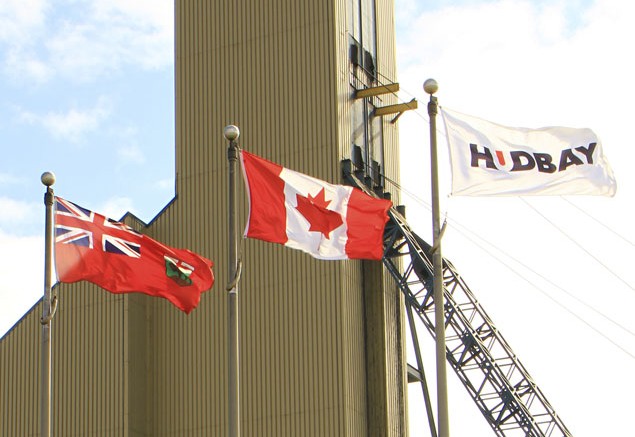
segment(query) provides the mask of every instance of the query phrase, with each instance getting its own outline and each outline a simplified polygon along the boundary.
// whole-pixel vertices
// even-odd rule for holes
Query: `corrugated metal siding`
[[[208,343],[191,346],[202,354],[198,359],[187,354],[187,360],[210,362],[209,374],[223,383],[213,385],[207,399],[191,400],[208,404],[209,421],[193,419],[205,429],[225,432],[226,420],[226,301],[223,285],[227,283],[226,200],[227,173],[226,142],[222,137],[222,128],[231,122],[241,128],[240,146],[286,166],[330,181],[339,182],[339,161],[350,148],[348,68],[348,42],[345,30],[346,3],[279,1],[225,2],[177,2],[177,67],[176,74],[177,130],[177,180],[178,200],[170,212],[153,223],[153,232],[164,238],[172,236],[188,247],[200,247],[216,264],[217,286],[198,311],[210,311],[215,323],[202,326],[196,338],[207,338]],[[249,240],[244,242],[244,273],[240,288],[242,428],[244,435],[367,435],[367,413],[363,283],[360,263],[324,263],[275,245]],[[154,432],[167,428],[177,431],[166,403],[180,391],[178,382],[161,396],[157,392],[154,423],[162,423]],[[157,381],[176,375],[164,374],[161,365],[157,366]],[[238,222],[245,223],[245,205],[243,200]],[[184,240],[183,231],[191,227],[197,230]],[[396,132],[395,126],[387,126],[387,139]],[[183,346],[179,344],[158,346],[167,348]]]
[[[241,127],[240,146],[290,168],[336,183],[340,180],[340,158],[347,158],[350,150],[350,98],[346,1],[248,0],[180,0],[176,2],[176,198],[145,231],[168,245],[188,248],[215,261],[216,285],[202,297],[200,305],[188,317],[163,300],[140,295],[112,295],[87,284],[60,287],[60,308],[53,325],[53,351],[55,407],[53,425],[55,435],[190,436],[224,435],[227,431],[227,298],[224,288],[227,281],[227,144],[221,133],[229,122]],[[371,431],[389,436],[403,435],[403,417],[396,418],[404,389],[393,383],[402,379],[399,296],[387,279],[373,281],[361,262],[324,262],[284,247],[254,240],[242,241],[244,268],[240,286],[241,424],[243,436],[369,436],[373,405],[382,404],[384,419]],[[38,432],[40,326],[37,311],[32,311],[0,343],[2,371],[2,435],[28,435]],[[384,133],[389,177],[396,179],[396,126],[384,123]],[[372,312],[388,320],[381,336],[369,337]],[[246,195],[240,188],[239,224],[246,221]],[[373,309],[368,309],[369,293],[380,293]],[[392,0],[382,3],[392,17]],[[379,366],[368,365],[369,359],[379,359]],[[369,388],[371,384],[382,384],[382,391]],[[387,65],[394,54],[386,51]]]
[[[362,282],[364,290],[366,353],[368,436],[408,436],[406,416],[406,362],[404,342],[403,301],[401,293],[396,289],[393,279],[377,265],[366,262]],[[394,1],[377,0],[376,5],[377,60],[378,84],[397,83],[394,8]],[[390,181],[399,182],[398,123],[390,123],[394,115],[382,118],[384,149],[384,174],[389,178],[384,190],[390,192],[394,204],[399,204],[400,194],[398,186]],[[347,159],[350,148],[350,85],[348,80],[338,80],[338,89],[341,156]],[[348,43],[348,32],[338,32],[338,78],[348,78],[350,74]],[[339,0],[337,4],[339,29],[346,29],[348,21],[346,14],[348,0]],[[396,95],[389,94],[381,96],[381,106],[399,103]]]
[[[41,337],[41,329],[38,312],[40,305],[36,304],[15,326],[0,339],[0,436],[32,436],[39,433],[39,380]]]
[[[127,357],[126,296],[114,295],[86,283],[68,285],[60,289],[60,301],[53,325],[53,376],[52,381],[54,389],[52,414],[54,435],[124,435],[127,427],[127,385],[126,371]]]
[[[52,323],[52,355],[51,364],[52,374],[51,427],[53,435],[68,436],[125,436],[127,431],[127,342],[124,334],[127,330],[126,321],[126,296],[108,294],[89,284],[67,284],[58,288],[59,300],[58,309]],[[2,390],[0,436],[26,436],[39,434],[41,345],[40,305],[36,305],[0,342],[0,356],[2,360]]]
[[[387,421],[385,435],[396,436],[408,436],[407,407],[407,379],[405,340],[406,333],[403,309],[404,305],[403,295],[396,288],[393,279],[386,273],[383,279],[383,302],[385,314],[386,348],[386,383],[389,388],[386,403],[388,420]],[[394,1],[384,1],[376,0],[377,30],[378,70],[381,74],[380,79],[382,83],[398,83],[396,52]],[[383,117],[384,151],[384,170],[389,179],[399,184],[400,179],[400,158],[398,128],[398,123],[391,123],[393,116]],[[394,204],[399,205],[401,197],[398,186],[387,180],[385,190],[390,193]],[[384,106],[399,103],[397,96],[389,94],[382,97]]]
[[[177,2],[177,35],[182,39],[177,46],[177,111],[180,117],[177,131],[178,209],[208,229],[199,231],[210,238],[209,255],[216,263],[217,283],[209,306],[199,308],[219,323],[202,328],[201,353],[213,355],[213,366],[207,370],[216,383],[198,402],[205,402],[208,424],[195,420],[210,430],[226,433],[226,315],[227,251],[226,142],[222,136],[223,127],[232,122],[241,128],[239,143],[244,148],[293,169],[333,181],[339,180],[339,166],[333,21],[333,8],[326,2],[300,2],[294,1],[241,1],[216,4],[209,9],[196,2]],[[243,436],[324,435],[365,435],[365,411],[354,433],[347,430],[346,394],[364,392],[363,381],[347,381],[343,370],[344,353],[356,355],[350,362],[363,363],[363,341],[349,348],[350,329],[359,334],[362,319],[345,317],[347,295],[342,288],[339,263],[319,262],[279,246],[249,240],[244,242],[244,275],[240,286],[241,424]],[[241,191],[240,226],[245,222],[245,194]],[[168,223],[165,232],[179,234],[176,222]],[[166,402],[177,393],[157,397],[157,403]],[[172,426],[167,415],[164,426]]]

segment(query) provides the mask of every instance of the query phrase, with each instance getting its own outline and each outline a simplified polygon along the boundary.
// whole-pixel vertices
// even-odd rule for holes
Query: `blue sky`
[[[69,1],[3,1],[0,9],[0,57],[1,63],[0,139],[5,155],[0,172],[2,198],[18,199],[22,202],[39,201],[37,182],[42,171],[51,170],[57,174],[56,191],[90,207],[110,209],[106,213],[121,213],[122,207],[131,209],[144,219],[149,220],[173,194],[174,97],[173,92],[173,15],[171,1],[156,2],[160,13],[151,13],[153,2]],[[34,227],[20,232],[37,232]]]
[[[424,239],[430,236],[427,114],[422,83],[431,76],[439,82],[440,105],[510,126],[538,127],[552,125],[592,128],[600,137],[619,184],[616,197],[448,198],[450,178],[442,134],[440,140],[442,208],[450,223],[443,240],[443,254],[451,260],[575,436],[629,435],[635,377],[635,327],[634,214],[635,184],[631,102],[635,101],[635,68],[630,60],[634,35],[635,6],[620,0],[584,1],[450,1],[396,0],[400,95],[405,102],[416,96],[422,109],[404,114],[399,120],[402,157],[402,181],[409,222]],[[49,169],[57,174],[55,193],[115,219],[130,211],[149,222],[174,195],[173,5],[171,0],[55,0],[4,0],[0,2],[0,234],[0,335],[10,328],[43,294],[43,191],[40,175]],[[449,374],[451,430],[458,435],[491,435],[491,431],[453,374]],[[425,424],[416,393],[411,394],[412,435],[426,435]],[[434,370],[434,346],[430,339],[424,352],[430,380]]]

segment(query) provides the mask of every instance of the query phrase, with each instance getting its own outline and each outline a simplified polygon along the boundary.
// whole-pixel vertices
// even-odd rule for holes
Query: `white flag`
[[[452,170],[452,194],[470,196],[569,195],[594,195],[615,196],[616,182],[599,140],[593,130],[562,127],[547,127],[536,129],[506,127],[479,118],[443,109],[441,111],[445,123]]]

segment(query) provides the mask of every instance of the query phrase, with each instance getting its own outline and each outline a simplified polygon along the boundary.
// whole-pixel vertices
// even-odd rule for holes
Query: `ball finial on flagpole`
[[[240,131],[238,127],[234,125],[229,125],[224,128],[223,134],[226,139],[230,141],[234,141],[235,140],[239,137],[240,133]]]
[[[426,93],[430,94],[431,95],[437,92],[438,90],[438,84],[436,80],[431,78],[425,81],[423,87]]]
[[[44,172],[41,176],[41,181],[44,185],[48,187],[52,186],[55,182],[56,179],[55,176],[52,172]]]

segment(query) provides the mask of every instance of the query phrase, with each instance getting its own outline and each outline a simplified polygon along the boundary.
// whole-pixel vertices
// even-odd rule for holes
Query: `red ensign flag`
[[[319,259],[331,260],[340,259],[381,259],[383,255],[383,234],[388,217],[387,212],[391,206],[390,200],[374,198],[356,188],[340,185],[334,185],[288,169],[245,151],[240,151],[243,173],[248,186],[250,207],[248,224],[244,234],[248,237],[273,242],[304,251]]]
[[[189,313],[198,305],[201,293],[211,288],[214,281],[211,261],[188,250],[171,248],[135,231],[126,225],[90,211],[64,199],[55,197],[55,266],[59,282],[70,283],[87,280],[113,293],[138,292],[167,299],[182,311]]]

